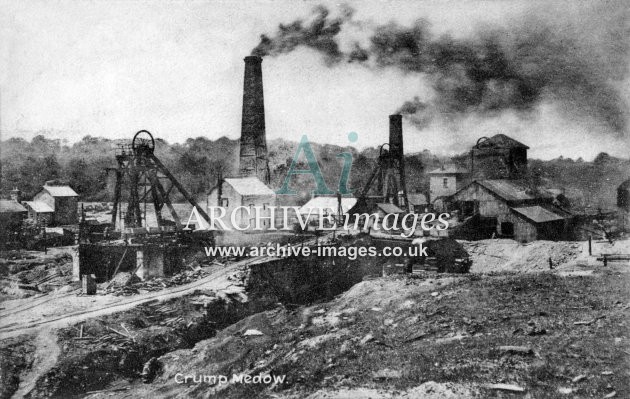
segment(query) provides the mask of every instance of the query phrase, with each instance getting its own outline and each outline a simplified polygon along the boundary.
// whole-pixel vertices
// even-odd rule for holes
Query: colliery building
[[[536,240],[558,240],[571,238],[573,229],[573,215],[558,205],[557,195],[539,187],[533,187],[526,183],[528,171],[527,146],[504,134],[498,134],[489,138],[481,137],[472,148],[468,155],[454,160],[456,165],[440,168],[429,173],[431,200],[435,209],[446,210],[459,214],[459,225],[453,233],[459,238],[478,239],[494,237],[510,238],[522,242],[528,242]]]
[[[463,221],[461,229],[470,228],[477,231],[485,231],[499,237],[512,238],[520,242],[528,242],[536,240],[556,240],[566,238],[571,215],[553,204],[553,196],[545,192],[535,192],[530,188],[518,181],[503,179],[475,180],[450,197],[451,209],[458,211]]]
[[[433,202],[438,199],[448,197],[452,195],[462,188],[468,182],[469,174],[468,170],[454,165],[442,165],[441,167],[432,171],[428,172],[430,192],[430,198]]]
[[[245,177],[243,178],[227,178],[222,180],[210,191],[207,201],[208,207],[223,207],[226,211],[226,221],[231,216],[233,211],[240,207],[245,207],[249,208],[249,214],[245,209],[241,208],[239,212],[236,212],[235,219],[236,224],[241,228],[251,225],[252,229],[255,225],[255,207],[259,208],[260,221],[262,230],[268,230],[270,226],[270,219],[271,214],[270,207],[276,207],[276,193],[256,177]]]
[[[528,146],[504,134],[498,134],[488,138],[484,137],[480,138],[470,152],[470,168],[472,178],[476,180],[485,179],[520,179],[526,176],[528,164],[527,155]]]
[[[53,181],[47,181],[40,191],[34,196],[32,201],[29,201],[30,212],[35,214],[46,213],[50,214],[52,209],[52,216],[41,215],[52,224],[59,225],[68,225],[78,223],[78,195],[69,185]]]

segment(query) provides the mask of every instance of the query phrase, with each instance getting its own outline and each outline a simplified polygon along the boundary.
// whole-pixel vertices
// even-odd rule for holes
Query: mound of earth
[[[471,273],[487,273],[511,271],[516,272],[537,272],[549,270],[549,258],[555,268],[576,260],[583,252],[584,243],[578,242],[567,242],[539,241],[523,244],[513,240],[503,239],[491,239],[476,241],[461,241],[468,252],[472,261]]]

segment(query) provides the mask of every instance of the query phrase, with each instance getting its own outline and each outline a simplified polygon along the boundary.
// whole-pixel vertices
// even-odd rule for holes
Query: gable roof
[[[0,213],[18,213],[27,212],[26,208],[25,208],[19,203],[13,200],[0,200]]]
[[[478,180],[474,182],[480,185],[503,199],[507,201],[518,201],[535,199],[536,197],[530,193],[529,187],[511,180],[506,180]]]
[[[54,212],[54,209],[52,208],[47,204],[42,201],[26,201],[23,203],[27,205],[31,208],[37,213],[50,213]]]
[[[546,200],[543,202],[550,202],[554,199],[553,195],[543,190],[536,194],[532,193],[528,186],[521,182],[516,180],[499,179],[493,180],[487,179],[489,180],[475,180],[463,187],[453,194],[446,197],[453,198],[466,190],[473,185],[478,185],[484,188],[496,196],[507,202],[516,202],[532,200]]]
[[[265,195],[274,196],[275,192],[272,190],[256,177],[246,177],[242,178],[226,178],[225,181],[228,184],[239,194],[243,196],[260,196]]]
[[[315,197],[310,200],[304,205],[299,209],[299,213],[303,214],[307,214],[310,212],[315,213],[320,211],[318,209],[329,210],[336,214],[338,206],[338,201],[336,197],[327,197],[322,196],[318,197]],[[347,213],[356,203],[358,199],[351,197],[341,197],[341,207],[343,213]]]
[[[513,211],[531,221],[538,223],[543,223],[555,221],[559,221],[565,218],[553,212],[540,206],[528,206],[526,207],[521,207],[509,208]]]
[[[70,186],[66,185],[53,185],[55,186],[44,185],[41,190],[46,190],[51,196],[56,197],[77,197],[78,195]]]
[[[488,139],[481,142],[474,147],[477,148],[520,148],[529,149],[529,147],[522,143],[504,134],[497,134]]]

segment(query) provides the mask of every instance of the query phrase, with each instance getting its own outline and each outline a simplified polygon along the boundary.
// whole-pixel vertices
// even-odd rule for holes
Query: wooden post
[[[82,288],[83,294],[88,295],[95,295],[96,293],[97,288],[96,284],[95,277],[93,274],[87,275],[89,274],[85,274],[83,275],[82,276]]]
[[[588,240],[588,246],[589,252],[589,256],[592,256],[592,235],[589,235]]]

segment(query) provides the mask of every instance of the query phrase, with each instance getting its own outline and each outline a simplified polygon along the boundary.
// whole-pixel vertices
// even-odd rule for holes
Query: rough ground
[[[364,281],[332,301],[293,311],[278,309],[251,316],[219,332],[216,337],[198,343],[194,348],[175,351],[160,357],[163,373],[151,384],[117,384],[117,397],[207,397],[342,398],[417,397],[438,398],[485,397],[572,398],[603,397],[614,393],[617,398],[630,397],[630,283],[627,264],[601,269],[589,276],[564,277],[555,273],[501,274],[484,277],[393,277]],[[188,374],[231,375],[235,373],[286,375],[286,382],[272,386],[261,384],[178,384],[174,377],[179,373]],[[493,388],[491,384],[508,384],[524,391],[517,394]],[[247,330],[259,330],[263,335],[246,335]],[[516,350],[502,346],[524,347]]]
[[[471,275],[443,275],[395,276],[365,280],[334,299],[300,307],[250,307],[238,305],[247,296],[233,278],[239,267],[224,269],[187,285],[126,297],[107,295],[90,298],[63,291],[2,302],[0,313],[0,398],[9,397],[17,390],[28,397],[80,397],[305,398],[463,398],[510,397],[551,398],[630,397],[630,264],[611,262],[607,268],[588,255],[586,243],[536,242],[525,246],[506,239],[464,243],[475,261]],[[285,382],[274,384],[178,384],[176,374],[215,374],[286,375]],[[614,243],[594,242],[594,253],[630,253],[630,241]],[[161,368],[152,384],[143,383],[139,371],[148,359],[155,356]],[[510,386],[523,390],[518,394],[504,390]],[[554,261],[554,269],[549,271],[549,253]]]

